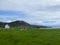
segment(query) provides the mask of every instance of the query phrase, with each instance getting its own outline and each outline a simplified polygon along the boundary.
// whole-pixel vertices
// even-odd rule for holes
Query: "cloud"
[[[47,25],[49,24],[52,25],[51,23],[53,23],[53,24],[60,24],[58,23],[60,20],[59,19],[60,18],[60,15],[59,14],[60,14],[60,0],[0,0],[0,10],[5,10],[6,11],[7,10],[7,11],[16,11],[16,12],[23,12],[25,16],[26,15],[27,17],[26,18],[22,18],[24,20],[30,23],[43,24],[46,25],[47,24]],[[19,15],[16,14],[17,16],[16,17],[20,17],[21,16],[23,17],[22,15],[19,16]],[[48,20],[47,22],[49,23],[45,23],[46,21],[45,20]],[[14,16],[13,17],[12,16],[10,18],[13,18],[13,17],[15,18]],[[13,20],[16,20],[17,18]],[[21,19],[21,18],[18,18],[18,19]],[[57,20],[59,20],[58,22]],[[3,18],[4,18],[4,15]],[[58,19],[56,20],[56,19]],[[14,14],[15,15],[15,14]]]

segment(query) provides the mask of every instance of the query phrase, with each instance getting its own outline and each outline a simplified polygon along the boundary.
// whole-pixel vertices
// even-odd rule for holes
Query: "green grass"
[[[6,29],[2,29],[1,27],[0,32],[0,45],[60,45],[60,29],[29,29],[21,30],[20,28],[16,28]]]

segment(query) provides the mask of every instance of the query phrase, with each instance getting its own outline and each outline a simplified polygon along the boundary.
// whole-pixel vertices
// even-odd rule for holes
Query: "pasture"
[[[0,28],[0,45],[60,45],[60,29],[39,29],[33,28],[29,29],[21,30],[21,28],[16,28],[6,29]]]

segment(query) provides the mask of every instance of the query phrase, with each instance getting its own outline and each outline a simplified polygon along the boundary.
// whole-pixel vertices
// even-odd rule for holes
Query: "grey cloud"
[[[48,6],[44,7],[40,6],[35,10],[37,11],[50,11],[55,12],[56,11],[60,11],[60,5],[54,5],[52,6]]]
[[[52,11],[60,11],[60,5],[53,5],[55,6],[51,6],[47,7],[47,10]]]

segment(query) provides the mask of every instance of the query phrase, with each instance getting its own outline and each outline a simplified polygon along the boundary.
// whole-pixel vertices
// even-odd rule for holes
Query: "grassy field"
[[[60,29],[25,29],[25,30],[18,28],[4,29],[0,28],[0,45],[60,45]]]

